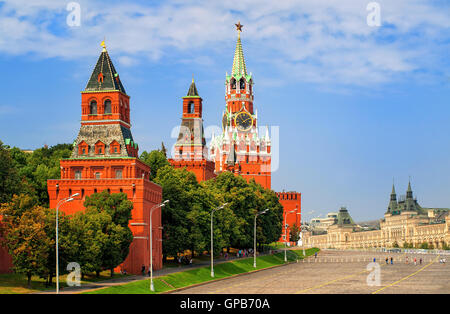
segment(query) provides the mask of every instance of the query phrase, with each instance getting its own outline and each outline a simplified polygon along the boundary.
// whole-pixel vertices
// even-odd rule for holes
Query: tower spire
[[[406,194],[406,198],[408,199],[412,199],[413,197],[413,192],[411,186],[411,179],[409,178],[408,186]]]
[[[390,200],[388,208],[387,213],[395,213],[396,209],[397,211],[398,206],[396,194],[394,183],[393,181],[391,196],[390,194]]]
[[[237,79],[238,79],[243,76],[247,76],[247,74],[245,62],[244,57],[241,40],[240,33],[241,35],[243,25],[241,25],[239,21],[238,24],[235,24],[238,32],[238,36],[235,53],[233,62],[232,75]]]
[[[189,97],[199,97],[198,91],[195,84],[194,79],[194,77],[192,77],[192,82],[189,88],[187,95]]]
[[[123,86],[118,73],[116,70],[106,49],[105,41],[102,41],[101,45],[103,48],[96,65],[93,70],[93,71],[84,91],[88,92],[113,91],[118,91],[126,94],[125,88]]]

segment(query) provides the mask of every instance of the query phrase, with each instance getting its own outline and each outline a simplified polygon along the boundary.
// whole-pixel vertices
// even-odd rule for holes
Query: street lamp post
[[[287,248],[287,214],[295,212],[297,210],[292,210],[290,211],[285,213],[285,217],[284,221],[285,225],[285,248],[284,257],[284,261],[287,262],[287,252],[286,254]]]
[[[169,201],[170,200],[165,200],[165,201],[159,204],[152,207],[149,212],[149,218],[150,238],[150,278],[150,289],[151,291],[155,291],[154,287],[153,278],[153,267],[152,248],[152,214],[155,209],[160,208],[166,205]]]
[[[62,204],[73,201],[75,197],[79,195],[79,193],[75,193],[67,198],[65,198],[59,201],[56,208],[56,294],[59,294],[59,250],[58,246],[59,240],[58,234],[59,214],[59,208]]]
[[[305,257],[306,255],[305,250],[304,235],[304,230],[306,227],[306,225],[303,224],[301,227],[302,240],[303,252],[303,256]],[[304,225],[305,227],[303,227]]]
[[[253,254],[254,256],[254,260],[253,267],[256,268],[256,251],[257,253],[256,246],[256,220],[258,216],[266,213],[269,209],[265,209],[265,210],[259,212],[255,215],[254,222],[254,250]]]
[[[304,229],[308,228],[306,227],[308,226],[304,223],[302,223],[301,226],[302,243],[303,250],[303,254],[304,258],[306,255],[305,251],[304,236]],[[307,215],[311,214],[315,212],[315,210],[314,210],[310,211],[310,212],[305,215]],[[320,214],[319,218],[321,216]]]
[[[212,210],[211,215],[211,247],[210,251],[211,257],[211,277],[214,277],[213,257],[213,215],[215,211],[219,210],[224,208],[228,203],[224,203],[224,204],[215,209]]]

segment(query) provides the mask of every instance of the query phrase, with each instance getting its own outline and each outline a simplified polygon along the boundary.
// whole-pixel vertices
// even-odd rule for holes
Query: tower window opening
[[[194,102],[190,102],[188,105],[188,113],[192,114],[195,113],[195,107]]]
[[[231,88],[233,90],[237,89],[236,88],[236,81],[233,77],[230,82]]]
[[[97,113],[97,102],[94,100],[90,102],[90,114],[92,114],[96,115]]]
[[[246,86],[246,84],[244,78],[241,78],[240,81],[240,88],[241,90],[245,90]]]
[[[75,173],[75,179],[79,180],[82,179],[82,171],[80,170],[76,170]]]
[[[110,114],[112,113],[111,100],[110,101],[109,99],[105,101],[104,104],[105,108],[104,109],[104,114]]]

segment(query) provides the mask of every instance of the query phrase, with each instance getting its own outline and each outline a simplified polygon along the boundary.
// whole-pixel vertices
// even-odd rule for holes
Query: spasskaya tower
[[[258,113],[253,104],[254,98],[253,89],[254,81],[251,73],[248,74],[245,63],[241,40],[241,33],[243,25],[239,22],[236,26],[238,34],[237,42],[231,74],[226,73],[225,92],[225,100],[226,104],[222,119],[222,133],[217,136],[213,136],[211,142],[210,156],[215,162],[215,171],[217,174],[224,171],[229,171],[242,176],[248,181],[253,179],[265,188],[271,189],[271,141],[269,135],[268,126],[264,130],[264,135],[260,138],[258,124]]]

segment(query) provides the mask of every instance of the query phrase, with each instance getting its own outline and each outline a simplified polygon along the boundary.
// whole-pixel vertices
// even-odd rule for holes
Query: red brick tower
[[[92,194],[106,190],[110,193],[124,192],[133,203],[132,217],[130,225],[134,238],[130,248],[130,253],[121,267],[129,273],[139,274],[143,264],[148,269],[150,264],[149,219],[149,210],[153,206],[162,202],[162,188],[149,180],[150,168],[138,159],[138,145],[133,140],[130,121],[130,98],[126,93],[124,88],[105,47],[104,47],[87,85],[82,94],[82,105],[81,127],[77,138],[73,144],[73,150],[71,158],[61,160],[61,180],[48,180],[48,191],[50,199],[50,207],[55,208],[59,200],[67,197],[72,194],[79,193],[74,201],[61,206],[61,210],[68,214],[84,210],[83,203],[86,197]],[[154,269],[160,269],[162,265],[162,250],[161,213],[159,209],[153,212],[152,222],[153,234],[153,263]]]
[[[211,156],[215,161],[215,170],[217,174],[223,171],[229,171],[242,176],[249,182],[251,178],[266,188],[271,188],[271,142],[269,135],[268,128],[266,128],[264,136],[260,139],[258,129],[258,116],[253,104],[254,97],[253,92],[253,80],[252,75],[247,73],[240,36],[242,24],[236,24],[238,32],[238,39],[233,62],[233,66],[231,75],[226,74],[226,107],[223,114],[222,123],[223,131],[221,135],[212,138],[211,143]]]
[[[193,78],[187,96],[183,97],[183,106],[182,119],[179,136],[174,147],[174,158],[169,160],[172,166],[176,168],[185,168],[189,171],[193,172],[196,176],[198,181],[204,181],[215,177],[214,170],[214,162],[207,159],[208,153],[203,129],[202,110],[202,99],[199,95]]]
[[[278,192],[276,193],[279,199],[280,204],[282,205],[284,210],[283,215],[283,230],[281,238],[278,240],[281,242],[289,242],[290,236],[290,228],[296,223],[297,227],[301,227],[301,193],[296,192],[292,191],[290,192]],[[284,237],[286,233],[286,240]],[[284,220],[286,216],[286,222]],[[291,211],[295,211],[291,213]]]

